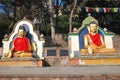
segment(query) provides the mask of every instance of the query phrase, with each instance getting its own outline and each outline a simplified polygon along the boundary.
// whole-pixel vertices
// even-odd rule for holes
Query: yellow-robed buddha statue
[[[24,28],[24,26],[20,26],[18,32],[18,37],[14,39],[16,40],[13,41],[13,45],[9,52],[7,56],[8,58],[13,57],[32,57],[32,50],[31,45],[29,40],[26,36],[25,26]]]
[[[104,39],[102,35],[98,33],[98,24],[96,22],[92,21],[89,23],[88,30],[89,28],[89,33],[84,36],[84,45],[85,49],[81,49],[81,52],[86,52],[90,54],[99,53],[105,53],[110,52],[114,52],[117,50],[113,49],[106,49]]]

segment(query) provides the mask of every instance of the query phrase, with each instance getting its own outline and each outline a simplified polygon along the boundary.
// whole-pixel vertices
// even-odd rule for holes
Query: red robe
[[[100,37],[100,33],[99,35],[98,33],[94,35],[90,34],[89,35],[93,43],[97,45],[97,46],[101,46],[102,44]]]
[[[16,51],[21,51],[28,52],[29,48],[29,39],[27,38],[16,38],[14,41],[14,47]]]

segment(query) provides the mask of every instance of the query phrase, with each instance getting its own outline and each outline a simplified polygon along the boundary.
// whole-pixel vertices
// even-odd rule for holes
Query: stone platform
[[[86,54],[81,54],[79,58],[75,58],[70,60],[71,65],[80,65],[78,66],[85,65],[120,65],[120,54],[116,53],[112,53],[114,54],[94,54],[96,55],[92,54],[94,55]]]
[[[0,66],[38,66],[42,67],[44,62],[45,61],[33,58],[6,58],[4,59],[0,59]]]

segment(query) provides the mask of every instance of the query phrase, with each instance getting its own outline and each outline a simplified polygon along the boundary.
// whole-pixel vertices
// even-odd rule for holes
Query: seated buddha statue
[[[7,56],[8,58],[15,57],[32,57],[32,48],[29,40],[26,36],[26,31],[24,26],[20,26],[18,30],[18,37],[14,39],[12,47],[9,52]]]
[[[106,48],[103,36],[102,35],[98,33],[98,24],[96,22],[92,21],[91,21],[88,26],[89,30],[89,33],[84,36],[84,48],[86,49],[81,49],[81,52],[86,52],[90,54],[101,53],[114,52],[117,50],[113,49],[106,49]]]

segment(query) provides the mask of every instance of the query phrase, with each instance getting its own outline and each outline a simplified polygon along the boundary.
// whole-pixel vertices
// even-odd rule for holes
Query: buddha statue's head
[[[25,37],[26,33],[26,31],[24,25],[21,25],[18,30],[18,37]]]
[[[91,33],[97,33],[98,31],[98,25],[95,21],[91,21],[89,24],[89,29]]]

